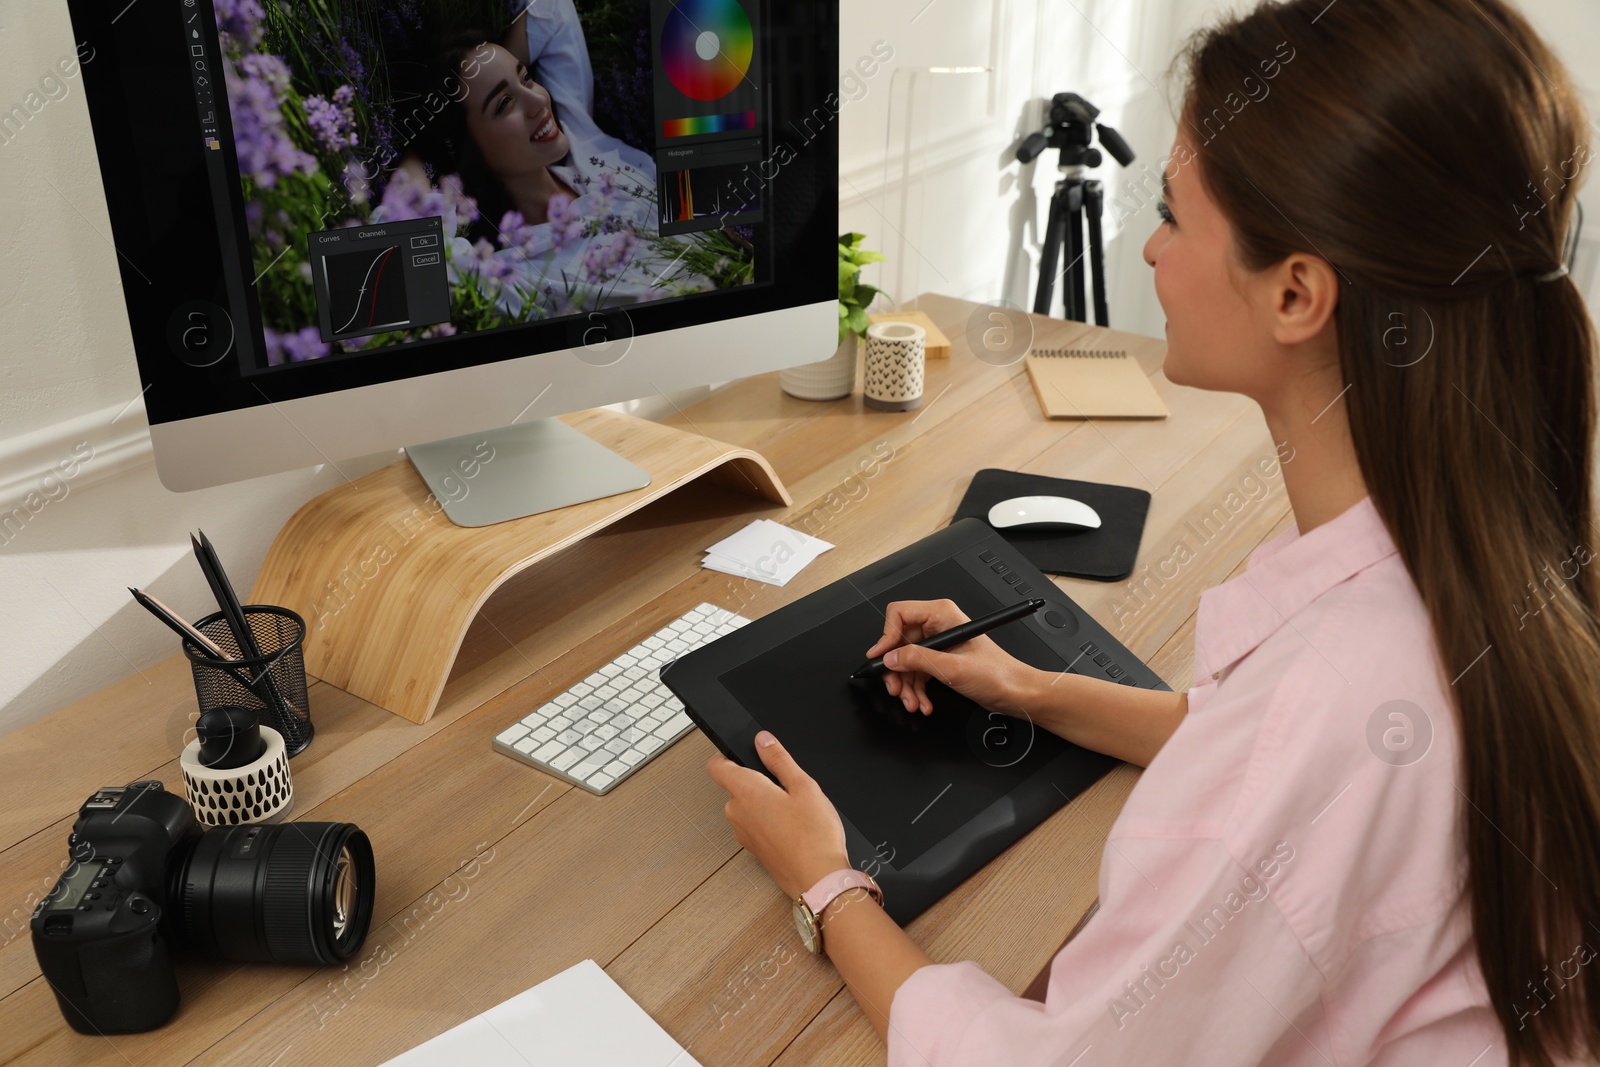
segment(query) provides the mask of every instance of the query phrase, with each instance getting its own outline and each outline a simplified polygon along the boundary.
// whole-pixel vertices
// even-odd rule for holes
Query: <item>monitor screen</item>
[[[71,0],[75,29],[93,53],[83,71],[151,423],[176,420],[575,347],[594,337],[652,333],[829,299],[837,164],[837,2],[746,0],[157,0],[127,7]]]

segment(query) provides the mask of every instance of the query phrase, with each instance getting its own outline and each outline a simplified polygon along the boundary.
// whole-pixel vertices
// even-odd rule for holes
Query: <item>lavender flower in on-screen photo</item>
[[[547,228],[542,230],[538,226],[528,225],[520,212],[512,210],[505,213],[500,222],[499,231],[506,248],[526,260],[542,256],[554,246]]]
[[[339,74],[350,81],[359,82],[364,80],[366,73],[366,68],[360,54],[349,40],[340,40],[337,52],[339,59]]]
[[[598,285],[609,279],[609,246],[595,240],[587,247],[581,261],[585,279],[590,284]]]
[[[628,230],[596,237],[585,251],[582,261],[586,279],[590,284],[600,284],[620,274],[631,259],[637,243],[637,237]]]
[[[379,205],[373,212],[373,221],[384,222],[401,221],[423,217],[423,199],[431,190],[425,178],[415,175],[411,170],[401,169],[395,172],[383,190]]]
[[[287,363],[311,360],[327,355],[332,346],[321,341],[317,327],[307,327],[291,332],[280,332],[268,327],[263,330],[268,366],[279,366]]]
[[[214,0],[213,7],[223,50],[228,51],[231,44],[246,52],[253,50],[259,42],[260,36],[259,25],[265,14],[257,0]]]
[[[381,34],[388,37],[404,40],[406,34],[420,27],[420,18],[418,8],[418,0],[393,0],[381,8],[379,15],[379,23]],[[524,2],[519,9],[527,6]]]
[[[573,198],[564,194],[558,194],[550,199],[546,209],[547,218],[550,225],[550,236],[555,249],[566,249],[582,236],[585,221],[573,205]]]
[[[373,101],[369,99],[367,103],[371,145],[370,159],[394,159],[400,152],[394,143],[393,130],[393,118],[394,112],[392,104],[386,100]]]
[[[312,174],[318,169],[315,158],[295,146],[287,137],[281,106],[281,96],[289,87],[289,70],[281,57],[250,53],[236,64],[224,63],[226,87],[233,113],[234,139],[241,170],[263,187],[274,187],[278,178],[295,173]]]
[[[319,144],[330,153],[337,153],[360,143],[356,131],[356,118],[352,105],[355,90],[348,84],[337,87],[330,100],[316,95],[304,98],[307,121]]]
[[[319,331],[316,327],[308,326],[292,333],[283,333],[280,338],[283,357],[286,362],[301,362],[324,357],[330,350],[330,345],[321,340]]]
[[[455,175],[444,175],[436,189],[424,176],[405,169],[396,171],[383,192],[380,204],[373,212],[372,221],[397,221],[441,216],[446,234],[455,234],[477,219],[479,214],[476,201],[462,192],[459,177]]]
[[[439,177],[438,189],[442,202],[442,210],[436,213],[445,215],[447,226],[452,219],[458,228],[463,228],[479,218],[478,201],[465,193],[460,177],[453,173]]]
[[[475,286],[486,295],[498,296],[506,280],[514,277],[518,272],[518,266],[514,259],[515,253],[499,252],[486,238],[479,238],[469,244],[466,238],[456,237],[447,248],[447,276],[453,284],[462,282]]]

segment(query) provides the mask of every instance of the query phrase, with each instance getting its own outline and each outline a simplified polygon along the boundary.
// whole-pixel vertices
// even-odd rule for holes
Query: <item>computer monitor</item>
[[[69,1],[159,477],[178,492],[405,446],[426,479],[429,441],[448,470],[455,451],[491,432],[519,462],[494,464],[496,480],[513,491],[501,519],[638,487],[649,476],[561,423],[554,415],[827,358],[837,344],[838,0],[147,0],[134,4]]]

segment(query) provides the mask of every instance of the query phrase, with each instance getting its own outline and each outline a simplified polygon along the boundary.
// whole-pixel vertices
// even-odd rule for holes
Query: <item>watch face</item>
[[[792,906],[794,924],[807,951],[813,954],[818,954],[820,950],[820,931],[810,910],[803,901],[797,899]]]

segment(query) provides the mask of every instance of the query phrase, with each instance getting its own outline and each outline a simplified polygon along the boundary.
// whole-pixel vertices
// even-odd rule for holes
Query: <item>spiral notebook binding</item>
[[[1043,357],[1090,357],[1113,358],[1126,356],[1126,351],[1121,349],[1103,349],[1072,347],[1064,348],[1045,348],[1032,350],[1031,355]]]

